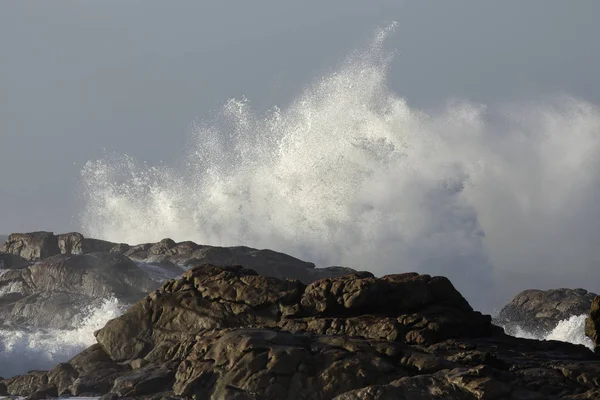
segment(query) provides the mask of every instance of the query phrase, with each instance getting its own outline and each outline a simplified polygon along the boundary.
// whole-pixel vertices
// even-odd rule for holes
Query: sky
[[[600,4],[596,1],[511,1],[495,2],[375,1],[369,2],[348,0],[291,2],[269,1],[179,1],[175,2],[102,0],[98,1],[1,1],[0,8],[0,170],[3,178],[0,187],[0,232],[40,230],[66,231],[78,229],[77,213],[81,206],[77,195],[79,174],[84,161],[98,157],[104,149],[121,152],[152,163],[177,158],[193,120],[209,115],[229,98],[245,96],[258,108],[287,103],[308,83],[331,70],[349,51],[367,42],[376,28],[397,20],[397,33],[385,43],[399,52],[389,74],[389,86],[417,107],[435,108],[452,96],[490,104],[518,99],[535,99],[552,93],[566,93],[600,104],[600,53],[598,49]]]

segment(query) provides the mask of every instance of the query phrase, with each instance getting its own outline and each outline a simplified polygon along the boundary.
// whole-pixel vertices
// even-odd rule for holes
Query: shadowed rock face
[[[514,333],[516,326],[539,336],[545,336],[562,320],[567,319],[574,315],[581,315],[588,314],[593,300],[596,295],[583,289],[568,289],[540,290],[531,289],[523,291],[513,298],[500,312],[495,323],[503,325],[508,333]]]
[[[169,281],[97,332],[98,342],[71,360],[47,372],[33,372],[3,381],[9,393],[34,396],[49,392],[67,395],[106,394],[106,398],[139,398],[343,400],[368,399],[587,399],[598,398],[600,365],[595,355],[584,347],[565,343],[533,341],[506,336],[490,323],[490,318],[474,311],[447,279],[410,273],[376,278],[367,272],[317,281],[307,286],[295,279],[282,280],[258,275],[250,269],[204,265],[188,271],[179,279]]]

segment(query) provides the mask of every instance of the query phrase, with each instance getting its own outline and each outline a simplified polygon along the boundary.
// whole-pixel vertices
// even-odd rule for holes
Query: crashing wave
[[[46,370],[52,368],[58,363],[67,361],[83,350],[96,342],[95,338],[93,333],[104,326],[108,320],[115,318],[122,314],[123,308],[115,298],[103,300],[101,305],[96,308],[92,308],[82,320],[79,328],[74,330],[37,330],[33,331],[0,329],[0,376],[7,377],[24,373],[30,370]]]

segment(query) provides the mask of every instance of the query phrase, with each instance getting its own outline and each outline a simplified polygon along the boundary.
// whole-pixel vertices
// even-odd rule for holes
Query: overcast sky
[[[209,114],[229,98],[245,96],[259,109],[289,102],[308,82],[330,71],[349,51],[368,42],[377,27],[398,20],[398,30],[386,44],[399,52],[391,69],[389,86],[416,107],[435,108],[451,97],[463,97],[488,104],[566,93],[600,104],[600,2],[595,0],[571,2],[563,1],[378,1],[164,1],[4,1],[0,4],[0,232],[42,230],[65,231],[78,229],[77,179],[83,162],[100,156],[103,149],[118,151],[152,163],[161,160],[172,162],[181,152],[191,121]]]

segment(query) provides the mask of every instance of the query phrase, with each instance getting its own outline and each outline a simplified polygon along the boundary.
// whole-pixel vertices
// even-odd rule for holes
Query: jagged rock
[[[502,309],[494,322],[505,327],[507,333],[514,334],[517,327],[541,337],[547,335],[562,320],[567,319],[574,315],[588,314],[593,299],[596,295],[583,289],[563,289],[541,290],[532,289],[521,292],[516,296]]]
[[[40,260],[55,255],[60,254],[60,250],[58,246],[58,239],[52,232],[33,232],[31,233],[14,233],[10,235],[0,250],[0,252],[8,253],[17,255],[29,261]]]
[[[56,255],[36,262],[24,269],[5,270],[0,275],[0,317],[7,323],[37,327],[64,329],[76,326],[81,320],[76,318],[92,307],[96,307],[106,298],[115,297],[124,303],[131,303],[143,297],[160,284],[153,280],[132,261],[119,253],[92,253],[83,255]]]
[[[586,348],[556,341],[535,341],[510,337],[491,325],[490,318],[474,311],[446,278],[414,274],[402,274],[376,278],[366,272],[314,282],[307,286],[295,279],[284,280],[257,275],[255,271],[239,267],[220,267],[205,264],[188,271],[179,279],[169,281],[97,332],[98,343],[48,373],[36,372],[4,381],[10,394],[34,394],[54,388],[62,395],[101,395],[105,398],[280,399],[304,400],[463,399],[592,399],[600,392],[600,359]]]
[[[237,330],[233,331],[222,331],[214,335],[207,335],[198,340],[188,357],[180,363],[176,373],[175,394],[188,398],[225,399],[241,398],[250,399],[328,399],[352,389],[387,381],[395,378],[408,375],[408,371],[394,364],[395,359],[382,352],[383,349],[359,339],[338,340],[334,338],[299,335],[269,330]]]
[[[264,275],[282,278],[297,278],[308,284],[322,277],[339,276],[354,272],[350,268],[336,267],[318,269],[312,264],[281,253],[269,250],[259,250],[247,247],[225,247],[203,246],[189,241],[178,243],[170,239],[164,239],[159,242],[133,246],[88,238],[77,232],[55,235],[50,232],[11,234],[3,248],[6,253],[0,253],[0,316],[4,324],[24,326],[54,328],[71,328],[78,322],[76,316],[100,303],[102,298],[116,296],[122,303],[130,303],[137,300],[167,280],[181,275],[184,271],[182,264],[189,267],[209,261],[217,265],[241,264],[252,267]]]
[[[26,396],[32,394],[48,385],[48,377],[46,372],[42,371],[33,371],[24,375],[8,379],[4,381],[8,392],[11,395]]]
[[[382,322],[390,321],[391,330],[396,329],[400,334],[392,335],[395,341],[425,343],[450,337],[491,334],[492,330],[489,317],[473,311],[466,301],[445,278],[413,274],[393,275],[378,279],[369,274],[360,274],[318,281],[306,287],[297,280],[282,280],[256,275],[255,271],[237,267],[220,267],[205,265],[186,272],[180,280],[167,282],[160,291],[152,293],[145,301],[136,303],[120,318],[110,321],[97,334],[97,340],[111,358],[120,361],[144,357],[161,342],[191,340],[203,331],[210,329],[257,327],[279,328],[293,332],[312,332],[322,334],[343,334],[380,339]]]
[[[600,345],[600,296],[596,296],[592,302],[589,316],[586,320],[585,329],[585,334],[591,339],[594,344],[596,351]]]

